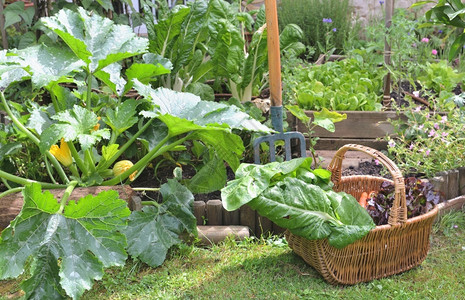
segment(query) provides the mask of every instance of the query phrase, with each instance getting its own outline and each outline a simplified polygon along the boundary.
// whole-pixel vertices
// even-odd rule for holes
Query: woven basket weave
[[[335,191],[343,191],[352,195],[358,200],[363,192],[378,191],[382,182],[388,180],[384,178],[371,176],[341,176],[342,161],[345,154],[348,150],[356,150],[367,154],[376,159],[388,169],[392,176],[395,188],[395,197],[387,225],[378,226],[369,232],[366,236],[342,249],[338,249],[329,245],[327,239],[319,240],[309,240],[286,231],[285,235],[290,247],[309,264],[317,270],[327,282],[334,284],[355,284],[385,277],[408,270],[418,265],[426,258],[429,247],[429,238],[433,222],[438,212],[437,206],[427,213],[407,220],[407,214],[404,179],[399,169],[390,159],[378,151],[364,146],[349,144],[340,148],[335,155],[328,168],[332,173],[332,179]]]

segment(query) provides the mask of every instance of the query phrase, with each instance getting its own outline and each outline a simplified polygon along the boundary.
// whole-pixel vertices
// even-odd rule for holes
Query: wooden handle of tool
[[[280,54],[279,31],[278,27],[277,6],[276,0],[265,0],[265,9],[267,29],[268,60],[269,68],[270,96],[271,106],[282,106],[281,80],[281,69]]]

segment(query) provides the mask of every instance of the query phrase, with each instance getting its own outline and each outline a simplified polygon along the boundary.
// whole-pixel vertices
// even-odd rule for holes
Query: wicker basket
[[[332,173],[332,179],[335,191],[343,191],[353,195],[357,200],[364,191],[377,191],[385,178],[370,176],[341,176],[342,159],[348,150],[357,150],[370,155],[388,168],[392,176],[395,188],[395,199],[389,215],[388,225],[378,226],[369,232],[366,236],[342,249],[338,249],[329,245],[327,239],[319,240],[309,240],[286,231],[285,235],[289,245],[293,250],[320,273],[327,282],[334,284],[355,284],[385,277],[408,270],[418,265],[426,258],[429,247],[429,238],[433,222],[438,212],[437,206],[427,213],[407,220],[406,200],[404,180],[397,166],[388,158],[378,151],[364,146],[350,144],[344,146],[338,150],[328,168]]]

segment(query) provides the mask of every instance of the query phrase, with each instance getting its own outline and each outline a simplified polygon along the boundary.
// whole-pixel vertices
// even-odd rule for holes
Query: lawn
[[[427,258],[420,266],[404,273],[383,279],[351,286],[333,286],[326,283],[315,270],[310,267],[287,247],[285,240],[277,237],[247,240],[240,242],[228,240],[219,245],[208,248],[204,248],[185,244],[172,251],[169,258],[161,268],[151,268],[139,261],[130,261],[122,268],[113,267],[107,270],[102,280],[95,283],[92,289],[84,294],[82,299],[270,299],[313,299],[320,297],[335,299],[462,299],[465,291],[465,212],[455,212],[444,216],[435,226],[431,239],[431,249]],[[18,281],[1,281],[0,299],[17,299],[20,295]]]

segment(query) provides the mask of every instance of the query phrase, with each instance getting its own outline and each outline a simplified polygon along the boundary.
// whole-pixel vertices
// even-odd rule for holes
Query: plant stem
[[[104,162],[104,164],[100,165],[100,162],[97,166],[98,171],[99,170],[108,168],[125,152],[128,147],[132,145],[137,138],[148,128],[153,121],[155,119],[150,119],[147,123],[120,148],[116,154],[111,157],[108,161]]]
[[[144,205],[150,205],[158,207],[160,207],[160,204],[155,201],[141,201],[141,204]]]
[[[62,198],[60,202],[60,207],[58,211],[58,212],[60,215],[63,211],[69,197],[76,186],[78,182],[76,181],[71,181],[67,187]]]
[[[48,189],[58,188],[62,188],[66,186],[67,185],[54,184],[36,181],[27,179],[17,176],[11,174],[0,170],[0,177],[8,180],[22,185],[26,185],[32,183],[37,183],[41,184],[42,187]]]
[[[135,187],[131,189],[134,191],[150,191],[157,192],[161,189],[159,188],[149,188],[139,187]]]
[[[40,140],[21,123],[13,114],[5,98],[4,93],[0,91],[0,98],[9,117],[14,124],[29,138],[38,146],[39,146],[40,142]],[[63,169],[58,161],[49,151],[45,151],[45,155],[49,158],[52,163],[57,171],[60,177],[64,183],[69,183],[69,180],[66,175]]]
[[[69,167],[70,170],[73,176],[77,179],[81,178],[80,177],[80,175],[75,165],[73,164],[72,163]]]
[[[148,164],[148,162],[152,160],[152,156],[157,153],[164,144],[170,139],[170,135],[167,135],[162,141],[135,164],[130,168],[124,172],[122,174],[111,179],[103,182],[102,185],[114,185],[119,183],[126,178],[135,171],[138,170]]]
[[[52,173],[51,170],[50,164],[46,156],[44,158],[47,174],[48,174],[50,179],[51,179],[52,183],[57,184],[58,184],[54,178]]]
[[[87,176],[90,175],[89,169],[87,168],[79,155],[74,145],[74,143],[70,142],[68,142],[68,146],[71,152],[71,154],[73,158],[81,172]]]
[[[89,173],[93,173],[96,172],[96,168],[93,157],[91,150],[92,149],[89,149],[85,150],[85,156],[86,162],[89,168],[87,169],[91,172]]]
[[[7,191],[0,193],[0,198],[1,198],[10,194],[22,191],[25,188],[23,187],[15,187],[17,188],[8,189]]]
[[[1,180],[7,188],[7,189],[11,189],[11,187],[8,183],[7,180],[6,180],[3,178],[1,178]]]
[[[89,111],[90,110],[92,109],[91,105],[92,105],[91,97],[92,89],[92,77],[93,77],[91,72],[89,71],[88,70],[87,81],[87,85],[86,102],[86,107]]]

